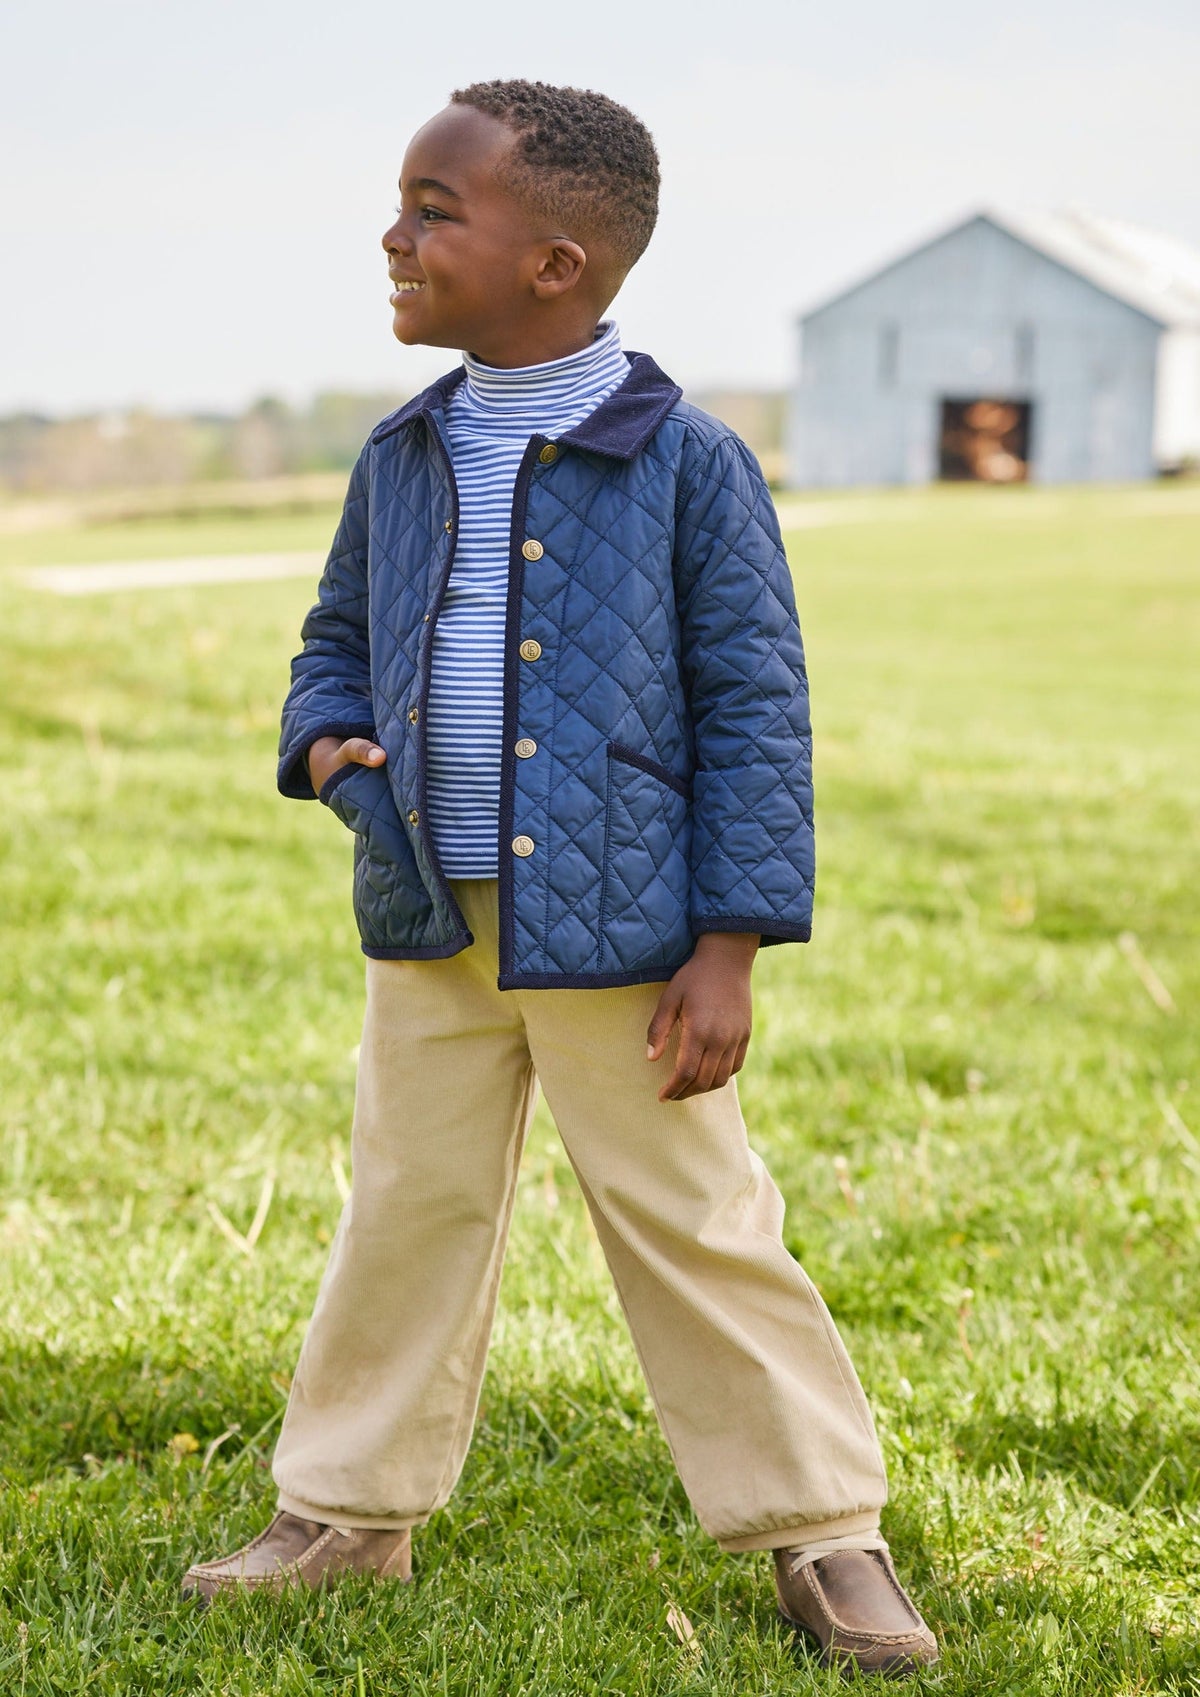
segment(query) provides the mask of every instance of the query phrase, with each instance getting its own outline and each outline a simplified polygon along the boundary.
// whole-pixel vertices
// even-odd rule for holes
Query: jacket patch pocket
[[[600,914],[599,972],[632,972],[679,966],[692,947],[689,920],[691,811],[684,783],[660,763],[620,744],[609,743],[606,828]]]
[[[412,861],[411,849],[392,795],[387,769],[351,763],[337,769],[321,790],[320,798],[343,823],[358,836],[367,857],[379,861],[406,864]]]

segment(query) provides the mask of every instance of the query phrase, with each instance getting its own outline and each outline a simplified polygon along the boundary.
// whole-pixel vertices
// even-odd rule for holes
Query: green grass
[[[330,1597],[243,1598],[201,1614],[176,1596],[182,1568],[256,1532],[270,1509],[270,1445],[340,1205],[363,974],[349,911],[350,838],[327,813],[279,800],[271,775],[278,706],[311,585],[275,583],[59,600],[23,588],[19,566],[56,560],[323,546],[328,520],[267,518],[0,537],[0,1099],[4,1131],[0,1168],[0,1693],[501,1694],[717,1697],[838,1690],[776,1627],[764,1558],[723,1556],[699,1533],[676,1481],[554,1129],[541,1111],[531,1138],[477,1439],[453,1504],[419,1537],[415,1588],[350,1584]],[[817,730],[819,900],[814,944],[768,952],[756,967],[756,1033],[740,1087],[749,1125],[789,1200],[789,1240],[835,1309],[876,1409],[893,1482],[885,1530],[945,1652],[917,1689],[954,1694],[1200,1692],[1195,1593],[1200,1571],[1200,1099],[1197,1095],[1200,521],[1194,490],[945,492],[859,502],[855,522],[796,533],[792,552],[810,655]],[[244,1233],[273,1174],[273,1197],[253,1255],[232,1245],[213,1212]],[[668,1625],[672,1603],[695,1625],[689,1646]],[[1145,986],[1151,969],[1172,999],[1160,1008]]]

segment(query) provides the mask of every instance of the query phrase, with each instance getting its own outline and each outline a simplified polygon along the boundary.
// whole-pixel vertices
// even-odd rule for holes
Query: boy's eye
[[[419,209],[417,215],[422,222],[431,223],[439,221],[447,221],[447,215],[438,208],[431,206],[426,206]],[[397,205],[394,209],[398,216],[403,216],[404,209],[402,205]]]

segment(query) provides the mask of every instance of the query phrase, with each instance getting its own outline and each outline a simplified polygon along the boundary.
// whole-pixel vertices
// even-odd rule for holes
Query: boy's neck
[[[463,359],[470,384],[507,389],[516,384],[526,386],[537,383],[543,376],[552,381],[556,373],[591,367],[603,361],[606,351],[614,347],[620,352],[620,336],[615,322],[606,319],[599,324],[589,342],[566,353],[532,360],[527,364],[499,366],[480,358],[472,352],[464,350]]]
[[[494,345],[489,343],[486,349],[470,349],[472,357],[482,364],[501,369],[510,369],[545,364],[585,350],[594,342],[599,321],[598,315],[596,319],[563,326],[532,327],[520,336],[498,337]]]

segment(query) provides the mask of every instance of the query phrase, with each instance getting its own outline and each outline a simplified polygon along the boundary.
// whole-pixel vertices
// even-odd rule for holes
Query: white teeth
[[[397,282],[396,289],[396,293],[406,293],[419,291],[426,285],[422,282],[407,280],[401,280]]]

